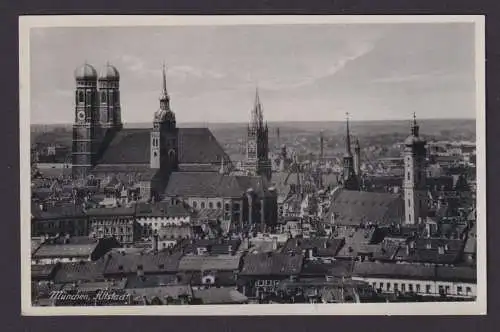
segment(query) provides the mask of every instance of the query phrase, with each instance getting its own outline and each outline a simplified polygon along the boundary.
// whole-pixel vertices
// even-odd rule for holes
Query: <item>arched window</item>
[[[204,209],[205,207],[205,202],[201,202],[201,208]]]
[[[79,103],[83,103],[84,101],[84,95],[83,91],[79,91],[78,94],[78,101]]]
[[[102,91],[101,94],[101,102],[105,102],[103,103],[107,102],[107,95],[105,91]]]

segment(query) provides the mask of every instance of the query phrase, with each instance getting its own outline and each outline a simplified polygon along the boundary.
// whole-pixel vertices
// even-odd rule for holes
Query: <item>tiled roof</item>
[[[137,129],[123,129],[117,133],[101,158],[99,164],[150,164],[150,129]],[[228,158],[224,151],[208,128],[179,128],[179,138],[178,142],[179,146],[179,163],[184,164],[190,164],[197,163],[202,164],[219,163],[221,156]]]
[[[228,175],[223,175],[218,173],[200,172],[176,172],[172,173],[165,192],[165,196],[170,197],[242,197],[250,187],[261,197],[267,189],[267,182],[263,177]]]
[[[104,273],[105,275],[112,274],[127,274],[136,273],[142,266],[142,271],[145,273],[172,273],[177,272],[179,261],[181,254],[177,252],[172,254],[167,251],[163,251],[158,253],[142,254],[108,254],[108,263],[106,266]]]
[[[215,288],[211,287],[213,288],[205,289],[195,290],[193,296],[198,299],[202,299],[201,300],[203,304],[210,304],[214,305],[219,304],[228,304],[245,303],[248,299],[247,297],[233,288]]]
[[[48,219],[71,218],[80,218],[85,216],[82,206],[73,204],[65,204],[53,206],[47,205],[43,211],[38,204],[32,204],[32,208],[31,213],[35,218],[40,219]]]
[[[175,284],[177,281],[177,276],[168,274],[162,274],[158,275],[148,275],[142,276],[132,275],[127,278],[126,289],[136,288],[145,288],[160,287]]]
[[[399,195],[383,193],[365,192],[357,191],[341,190],[331,204],[330,210],[327,216],[331,220],[332,213],[335,215],[335,225],[358,225],[362,223],[385,224],[397,223],[401,222],[403,215],[403,202]]]
[[[179,271],[208,271],[212,270],[217,271],[232,271],[239,270],[241,259],[241,255],[228,255],[206,256],[191,255],[187,255],[182,257],[179,263]]]
[[[366,262],[356,262],[353,271],[353,275],[364,277],[381,277],[415,279],[421,279],[430,280],[434,279],[436,272],[436,268],[433,266],[427,266],[408,264],[382,263]]]
[[[31,276],[33,279],[42,278],[47,278],[51,276],[59,267],[59,264],[44,264],[42,265],[31,265]]]
[[[138,203],[136,207],[136,216],[157,217],[187,217],[191,215],[191,213],[184,206],[180,205],[174,205],[167,202],[158,202],[153,204],[145,203]]]
[[[35,259],[49,258],[56,257],[65,257],[84,258],[89,257],[98,245],[98,240],[93,243],[87,244],[49,244],[43,243],[39,248],[33,255],[34,260]]]
[[[451,281],[476,282],[476,269],[472,267],[429,266],[412,264],[380,263],[367,262],[356,262],[353,271],[353,275],[364,277],[399,278],[406,279],[429,280]]]
[[[67,283],[81,281],[87,281],[104,280],[103,271],[105,267],[106,263],[106,259],[101,259],[93,262],[81,261],[83,262],[66,263],[62,263],[56,273],[54,277],[54,283]]]
[[[87,210],[86,213],[87,215],[92,217],[93,216],[97,217],[98,216],[131,216],[135,215],[136,209],[135,211],[135,206],[128,207],[122,206],[123,207],[101,208],[92,208]]]
[[[344,243],[344,239],[330,239],[325,237],[317,238],[302,238],[304,239],[295,238],[289,239],[285,245],[283,250],[285,251],[297,249],[301,251],[309,249],[313,249],[315,253],[315,256],[324,257],[331,257],[335,256],[340,249]]]
[[[292,255],[281,253],[263,253],[261,254],[252,254],[246,255],[243,259],[243,266],[241,270],[241,275],[253,276],[264,275],[280,275],[284,276],[300,274],[302,270],[304,255]]]
[[[365,248],[365,246],[371,243],[373,238],[376,231],[374,228],[369,228],[367,229],[347,230],[344,232],[340,232],[340,230],[338,234],[335,234],[335,238],[344,238],[345,240],[344,246],[337,252],[337,257],[342,258],[351,258],[357,256],[359,252],[363,251]]]

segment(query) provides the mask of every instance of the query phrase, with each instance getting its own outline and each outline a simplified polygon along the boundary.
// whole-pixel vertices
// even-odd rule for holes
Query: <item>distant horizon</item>
[[[264,118],[271,123],[292,119],[300,121],[343,121],[345,112],[352,114],[352,120],[410,119],[414,111],[419,118],[474,118],[476,111],[475,38],[473,23],[333,24],[234,26],[67,27],[30,29],[30,108],[32,122],[43,124],[48,118],[58,123],[70,123],[74,117],[75,69],[85,63],[92,64],[98,72],[108,62],[116,67],[120,74],[121,118],[127,123],[148,122],[159,107],[158,98],[161,92],[162,62],[167,66],[167,89],[179,123],[208,123],[216,119],[221,123],[246,123],[250,116],[257,87],[264,110]]]
[[[269,124],[278,123],[327,123],[336,122],[341,123],[345,122],[345,118],[344,120],[307,120],[309,121],[298,120],[269,121],[264,120],[264,122]],[[177,124],[200,124],[204,123],[211,124],[248,124],[249,122],[242,121],[238,122],[234,121],[230,121],[226,122],[222,121],[182,121],[184,122],[177,121]],[[475,121],[478,120],[474,117],[438,118],[417,118],[417,122],[422,121],[451,121],[462,120]],[[349,119],[349,123],[377,122],[406,121],[412,121],[412,118],[379,119],[361,120]],[[73,122],[53,122],[51,123],[30,123],[30,125],[73,125]],[[129,122],[123,122],[122,121],[123,125],[130,124],[147,124],[152,123],[152,121],[148,122],[148,121],[141,122],[137,121],[131,121]]]

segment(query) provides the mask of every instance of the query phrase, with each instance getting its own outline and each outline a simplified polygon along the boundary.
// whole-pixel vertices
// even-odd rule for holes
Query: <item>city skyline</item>
[[[31,38],[31,97],[31,124],[71,123],[73,119],[74,68],[86,61],[99,69],[108,61],[117,67],[121,75],[121,93],[122,115],[124,123],[148,123],[159,106],[158,98],[161,86],[161,67],[164,60],[168,65],[167,84],[173,107],[179,123],[243,123],[248,121],[256,86],[259,90],[268,122],[295,121],[344,121],[346,111],[351,114],[351,120],[408,120],[415,111],[419,119],[434,118],[460,118],[473,119],[475,115],[474,50],[474,30],[472,24],[447,23],[443,24],[378,24],[271,26],[246,26],[106,28],[34,28]],[[195,38],[199,38],[200,43],[186,43]],[[76,39],[80,42],[69,47]],[[291,54],[284,59],[281,54]],[[159,42],[170,40],[165,44]]]

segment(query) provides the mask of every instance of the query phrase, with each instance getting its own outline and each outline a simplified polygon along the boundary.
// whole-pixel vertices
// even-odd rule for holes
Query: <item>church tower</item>
[[[270,180],[271,177],[271,162],[268,155],[269,151],[268,142],[268,129],[267,122],[264,126],[263,119],[263,112],[258,91],[258,88],[256,91],[254,106],[252,111],[251,120],[247,130],[247,159],[246,163],[247,169],[251,174],[263,176]]]
[[[160,109],[156,112],[154,117],[153,126],[150,137],[150,167],[153,169],[157,169],[161,170],[161,173],[170,174],[170,172],[176,170],[178,166],[178,129],[176,126],[176,121],[175,116],[170,107],[170,98],[167,92],[166,83],[166,77],[165,66],[163,66],[162,75],[163,73],[162,90],[159,100],[160,100]]]
[[[414,118],[412,123],[410,136],[404,141],[404,164],[405,172],[403,184],[405,204],[406,221],[410,224],[415,224],[424,221],[427,216],[427,209],[428,207],[426,191],[426,141],[419,136],[419,127],[414,113]]]
[[[359,139],[356,139],[354,147],[354,164],[355,174],[357,175],[358,179],[361,177],[361,150],[360,146]]]
[[[97,145],[96,136],[99,124],[97,88],[97,73],[94,67],[86,63],[75,70],[76,89],[75,94],[75,115],[73,127],[72,162],[72,174],[73,178],[76,182],[83,183],[88,175],[95,161],[96,151]]]
[[[355,172],[354,165],[354,161],[353,156],[351,150],[351,143],[350,136],[349,121],[348,114],[346,114],[346,151],[343,158],[343,173],[342,177],[343,187],[348,190],[359,190],[359,185],[357,176]]]
[[[98,80],[99,98],[99,106],[100,124],[103,129],[116,129],[118,130],[122,128],[121,116],[120,97],[119,86],[120,76],[118,70],[113,66],[107,63],[100,72]]]

